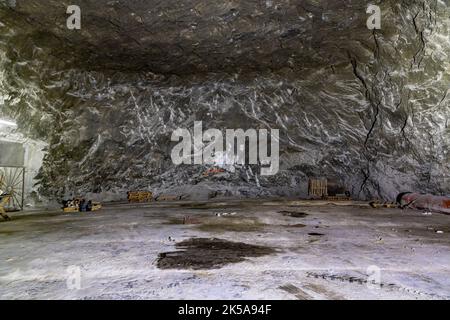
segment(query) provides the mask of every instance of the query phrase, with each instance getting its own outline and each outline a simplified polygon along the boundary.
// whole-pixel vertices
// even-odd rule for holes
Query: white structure
[[[33,206],[35,201],[31,196],[35,189],[34,185],[35,183],[34,179],[38,173],[42,165],[43,158],[45,154],[43,150],[47,144],[43,142],[27,138],[23,135],[17,132],[15,123],[8,120],[0,119],[0,176],[4,177],[3,181],[8,180],[8,184],[13,186],[19,192],[18,197],[23,195],[23,204],[21,199],[15,199],[14,209],[18,209],[22,208],[22,203],[24,207]],[[5,189],[3,185],[0,189]],[[20,204],[20,208],[16,207]]]

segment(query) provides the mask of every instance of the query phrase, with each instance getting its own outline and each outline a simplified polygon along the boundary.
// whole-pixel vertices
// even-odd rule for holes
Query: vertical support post
[[[22,170],[22,192],[21,207],[22,211],[24,208],[24,204],[25,188],[25,167],[23,167]]]

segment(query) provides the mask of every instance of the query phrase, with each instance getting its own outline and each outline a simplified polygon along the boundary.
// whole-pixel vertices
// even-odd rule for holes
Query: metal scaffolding
[[[25,166],[0,166],[0,190],[10,195],[11,196],[8,202],[5,207],[8,211],[14,211],[23,210],[24,206],[25,180]]]

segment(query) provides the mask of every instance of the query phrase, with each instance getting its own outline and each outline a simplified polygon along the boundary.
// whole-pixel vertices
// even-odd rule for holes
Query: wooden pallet
[[[310,179],[309,181],[308,192],[310,196],[325,197],[328,195],[328,184],[327,179]]]
[[[374,200],[374,201],[369,202],[369,205],[373,208],[397,208],[400,206],[396,203],[392,202],[382,202],[378,200]]]
[[[128,192],[128,202],[149,202],[153,200],[153,196],[152,192],[144,191],[132,191]]]

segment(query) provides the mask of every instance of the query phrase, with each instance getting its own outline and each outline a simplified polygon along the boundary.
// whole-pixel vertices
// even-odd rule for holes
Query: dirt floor
[[[108,205],[101,211],[94,213],[31,212],[13,214],[10,222],[0,221],[0,298],[5,299],[450,299],[450,216],[439,214],[426,215],[419,211],[392,209],[374,209],[359,203],[344,203],[338,205],[321,202],[285,201],[258,201],[196,202],[161,202],[138,205],[119,204]]]

